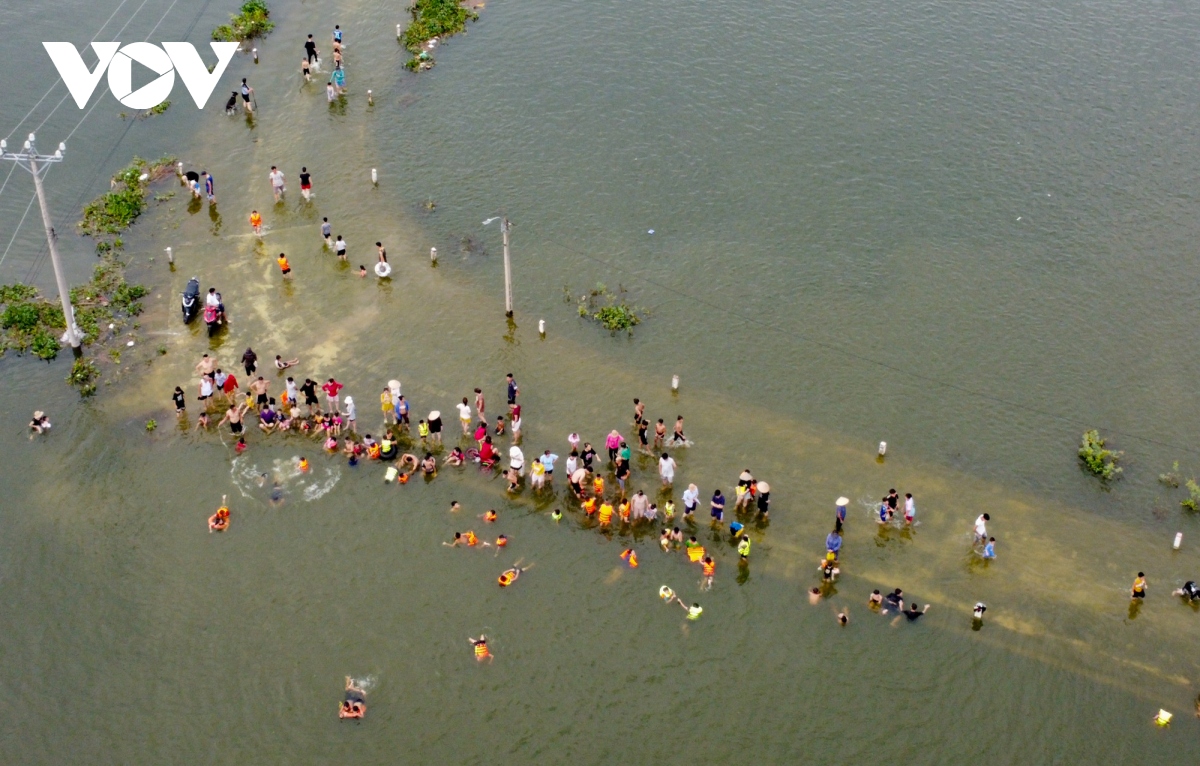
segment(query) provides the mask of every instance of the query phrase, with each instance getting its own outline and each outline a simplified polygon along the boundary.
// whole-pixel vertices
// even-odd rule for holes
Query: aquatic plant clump
[[[1106,449],[1105,442],[1097,430],[1093,429],[1084,433],[1078,454],[1084,467],[1087,471],[1105,481],[1111,480],[1123,470],[1115,464],[1123,453]]]
[[[82,218],[78,225],[84,235],[95,237],[118,234],[133,224],[146,208],[149,184],[169,174],[175,158],[164,157],[152,162],[135,157],[131,164],[113,177],[110,191],[84,206]],[[98,243],[98,251],[111,249],[100,245],[108,243]]]
[[[631,305],[624,299],[625,289],[619,286],[616,295],[610,293],[606,285],[602,283],[578,298],[578,315],[596,321],[613,334],[622,330],[632,335],[632,328],[641,323],[643,315],[648,313],[644,310]],[[567,303],[575,299],[567,285],[564,289]]]
[[[248,0],[241,7],[239,13],[230,17],[230,23],[218,26],[212,31],[212,39],[216,41],[235,42],[264,37],[272,31],[275,23],[269,20],[269,8],[265,0]]]
[[[66,324],[61,305],[42,297],[36,287],[20,284],[0,286],[0,354],[9,349],[21,353],[28,351],[45,360],[53,360],[61,349],[59,338],[65,331]],[[82,332],[84,345],[96,343],[103,328],[110,324],[124,324],[127,318],[141,314],[143,307],[139,300],[150,293],[147,287],[125,282],[123,264],[110,255],[105,255],[96,267],[92,278],[88,283],[71,289],[70,295],[76,316],[76,323]]]
[[[424,61],[427,66],[431,65],[431,58],[424,46],[434,38],[444,38],[464,31],[467,20],[474,21],[478,19],[478,14],[462,5],[458,0],[417,0],[409,7],[413,20],[401,35],[401,42],[414,56],[404,65],[414,71],[422,67]]]

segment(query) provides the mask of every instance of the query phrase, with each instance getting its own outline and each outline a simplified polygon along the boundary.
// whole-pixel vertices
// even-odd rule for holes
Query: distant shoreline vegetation
[[[265,0],[248,0],[241,7],[239,13],[230,17],[230,23],[218,26],[212,31],[212,39],[216,41],[239,42],[255,38],[264,37],[272,31],[275,23],[269,20],[269,9]]]
[[[431,67],[433,62],[426,45],[435,38],[441,39],[462,32],[468,20],[477,21],[478,14],[467,8],[458,0],[417,0],[407,9],[412,13],[413,20],[401,35],[401,43],[413,56],[404,66],[413,71]]]

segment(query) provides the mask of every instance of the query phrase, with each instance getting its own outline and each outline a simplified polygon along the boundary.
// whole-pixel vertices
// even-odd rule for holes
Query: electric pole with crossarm
[[[62,340],[70,343],[76,356],[80,354],[82,334],[76,324],[67,284],[62,270],[56,243],[56,236],[51,220],[41,178],[49,168],[51,163],[61,162],[66,148],[64,143],[60,143],[57,151],[52,155],[38,154],[35,144],[35,135],[30,133],[20,152],[8,152],[6,140],[0,140],[0,160],[13,161],[32,175],[43,222],[67,328]]]

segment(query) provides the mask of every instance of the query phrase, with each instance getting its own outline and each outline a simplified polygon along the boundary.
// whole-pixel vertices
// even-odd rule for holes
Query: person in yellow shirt
[[[381,409],[383,409],[385,425],[390,425],[394,423],[394,404],[391,396],[391,392],[389,388],[385,387],[382,394],[380,395]]]

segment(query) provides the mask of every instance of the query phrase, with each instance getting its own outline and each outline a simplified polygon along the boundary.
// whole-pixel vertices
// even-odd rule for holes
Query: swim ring
[[[390,264],[380,261],[375,265],[374,270],[377,275],[382,278],[390,276],[392,270]]]

